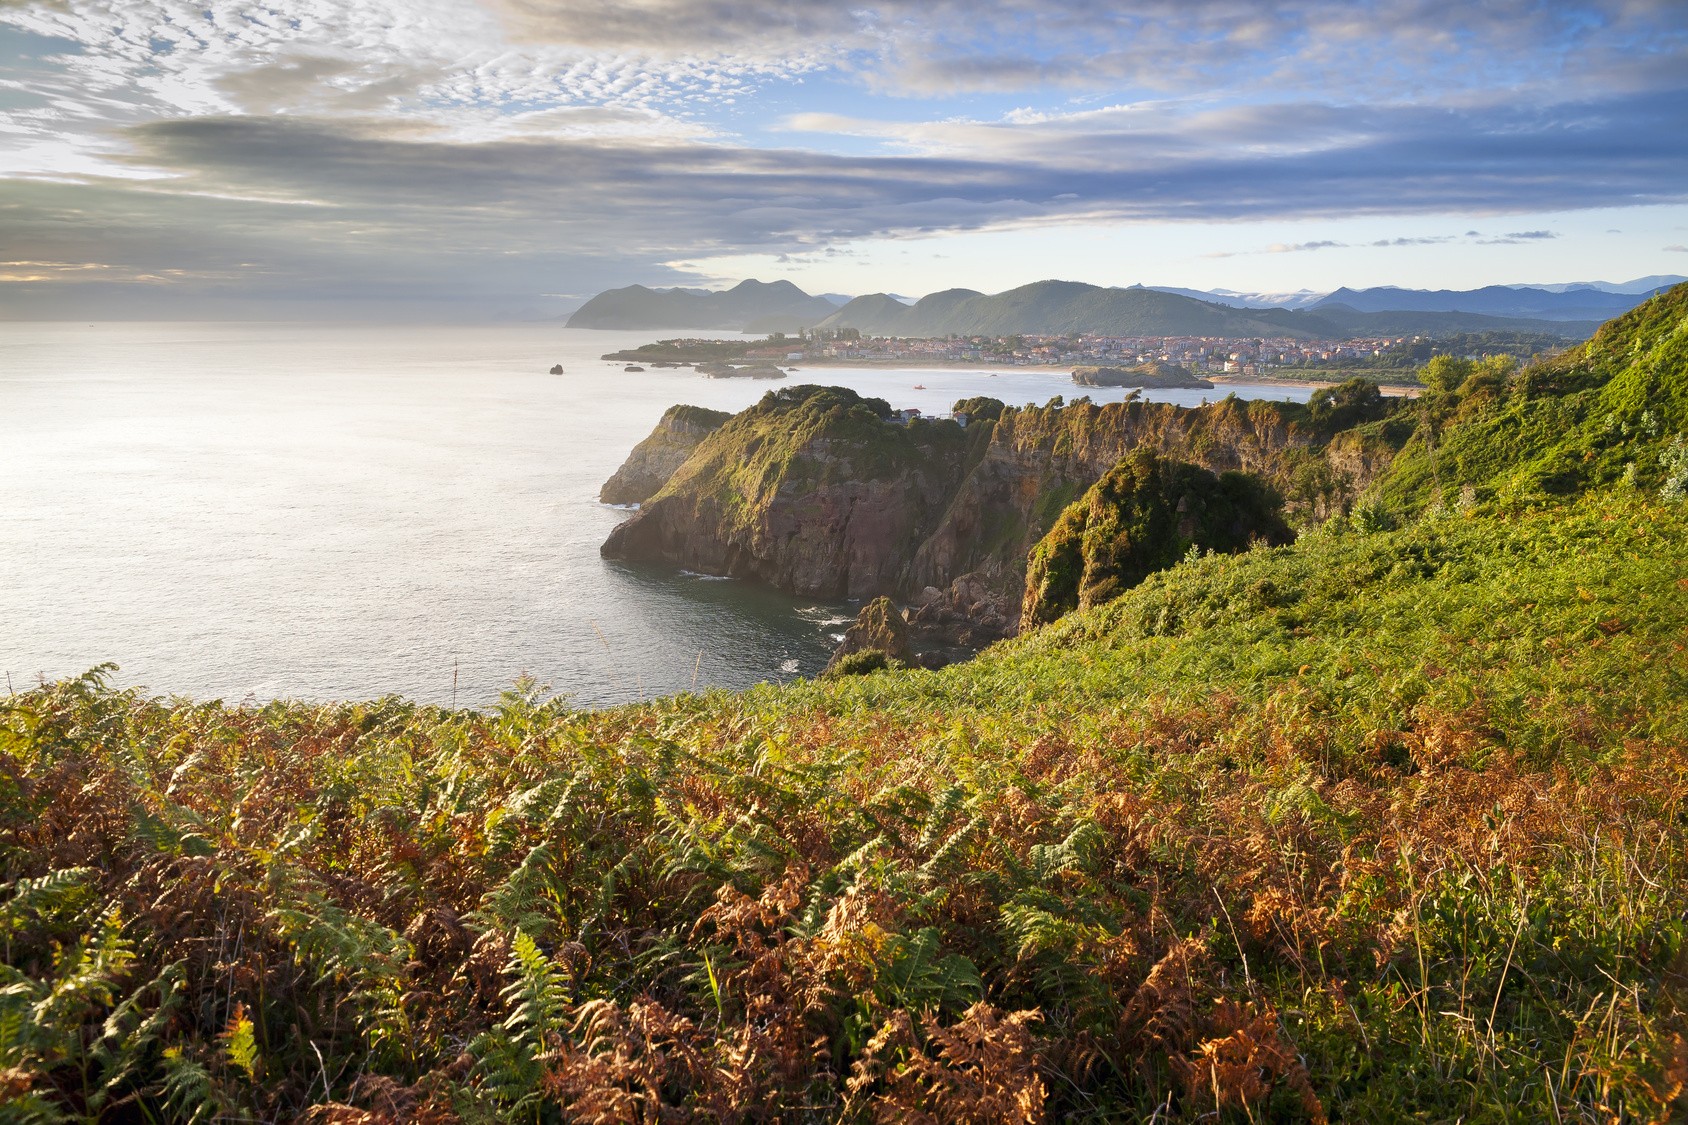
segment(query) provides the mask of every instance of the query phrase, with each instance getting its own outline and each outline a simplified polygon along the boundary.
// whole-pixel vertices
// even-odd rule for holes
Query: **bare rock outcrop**
[[[691,455],[704,438],[718,429],[732,417],[728,413],[687,405],[677,405],[666,411],[653,432],[636,447],[625,462],[600,490],[600,502],[608,504],[640,504],[658,491]]]
[[[910,641],[908,625],[902,613],[890,599],[882,596],[871,601],[861,610],[855,623],[850,626],[831,658],[824,674],[837,674],[851,663],[849,658],[858,654],[875,652],[883,654],[884,664],[912,665],[917,661]]]

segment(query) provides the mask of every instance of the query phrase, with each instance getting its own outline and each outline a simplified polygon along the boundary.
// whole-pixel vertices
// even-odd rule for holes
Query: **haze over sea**
[[[932,413],[969,394],[989,394],[1014,404],[1076,393],[1064,372],[808,368],[779,383],[703,379],[689,370],[627,373],[600,354],[680,332],[569,331],[554,324],[394,327],[205,323],[7,323],[0,334],[0,666],[15,687],[117,661],[119,683],[199,698],[367,698],[392,692],[434,703],[489,704],[524,671],[583,705],[606,705],[709,686],[735,688],[819,672],[851,607],[796,600],[743,583],[645,571],[600,559],[597,547],[623,513],[597,503],[598,488],[671,404],[683,402],[736,411],[777,385],[832,382]],[[1243,397],[1305,398],[1306,391],[1230,386]],[[1219,392],[1152,392],[1145,397],[1192,405]],[[1117,400],[1122,390],[1089,391],[1097,401]]]

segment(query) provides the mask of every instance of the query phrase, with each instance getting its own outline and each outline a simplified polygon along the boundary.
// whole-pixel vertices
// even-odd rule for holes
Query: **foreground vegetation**
[[[1502,386],[1452,387],[1424,413],[1422,490],[1386,479],[1382,498],[1285,546],[1192,557],[1114,598],[942,672],[898,671],[580,713],[525,682],[484,714],[405,703],[230,705],[150,698],[90,675],[0,700],[1,1111],[8,1119],[414,1121],[1051,1120],[1666,1121],[1688,1114],[1688,513],[1671,433],[1682,404],[1648,401],[1659,433],[1582,454],[1630,422],[1596,413],[1524,447],[1529,463],[1582,465],[1579,488],[1446,452],[1535,398],[1596,394],[1688,330],[1678,310],[1605,382],[1544,389],[1539,371]]]

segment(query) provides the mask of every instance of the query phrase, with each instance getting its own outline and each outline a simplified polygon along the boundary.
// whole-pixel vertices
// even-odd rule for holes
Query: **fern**
[[[55,977],[35,1001],[30,1018],[52,1044],[53,1053],[62,1057],[80,1055],[80,1025],[96,1011],[114,1003],[120,979],[135,956],[132,944],[123,937],[121,917],[115,906],[102,915],[91,934],[85,935],[55,960]]]
[[[483,1088],[516,1115],[533,1114],[540,1103],[539,1083],[543,1073],[542,1060],[563,1030],[572,990],[562,974],[529,934],[518,930],[512,936],[512,955],[504,971],[512,979],[502,992],[509,1014],[503,1022],[471,1043],[470,1052],[477,1057],[476,1072]]]
[[[38,878],[20,878],[0,888],[9,895],[0,909],[0,938],[4,939],[5,961],[12,962],[12,939],[28,926],[50,919],[73,917],[85,911],[95,899],[91,882],[97,873],[86,867],[56,869]]]
[[[531,935],[545,935],[554,927],[557,917],[557,884],[552,869],[555,854],[549,844],[541,843],[534,846],[502,882],[482,897],[479,909],[470,915],[470,919],[488,930],[512,930]]]
[[[1095,822],[1087,820],[1077,825],[1059,845],[1034,845],[1030,850],[1030,874],[1035,883],[1044,884],[1065,872],[1084,869],[1106,840],[1103,832]]]
[[[225,1055],[230,1063],[244,1073],[250,1081],[257,1081],[261,1063],[252,1020],[247,1016],[244,1004],[237,1004],[223,1034]]]
[[[149,1067],[151,1052],[175,1016],[183,997],[183,970],[179,962],[167,966],[156,978],[136,990],[113,1009],[89,1052],[100,1073],[100,1086],[89,1098],[89,1108],[98,1111],[140,1085]]]
[[[977,969],[969,959],[958,954],[942,955],[940,937],[936,928],[925,927],[910,937],[894,934],[887,937],[884,952],[887,961],[876,979],[876,991],[887,1006],[918,1012],[937,1010],[961,1010],[980,998],[983,982]]]
[[[208,1069],[200,1063],[188,1057],[180,1047],[170,1047],[163,1052],[164,1078],[162,1086],[163,1103],[172,1121],[184,1125],[207,1125],[222,1118],[228,1107]]]
[[[408,1039],[409,1025],[402,1001],[404,967],[415,954],[410,942],[387,927],[341,908],[316,892],[306,892],[298,906],[273,909],[267,917],[293,946],[303,962],[316,970],[316,985],[342,994],[357,1018],[358,1026],[373,1050],[392,1050]]]

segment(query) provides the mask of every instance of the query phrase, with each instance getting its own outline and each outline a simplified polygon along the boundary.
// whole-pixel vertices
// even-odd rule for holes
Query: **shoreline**
[[[1204,376],[1218,386],[1233,384],[1258,386],[1269,385],[1314,390],[1330,388],[1340,385],[1342,380],[1321,381],[1301,378],[1281,379],[1268,376],[1242,376],[1225,374]],[[1377,383],[1383,397],[1418,397],[1423,387],[1397,383]]]
[[[795,370],[800,375],[808,368],[838,367],[843,368],[879,368],[915,371],[946,371],[961,370],[995,373],[1004,371],[1055,373],[1070,376],[1075,365],[1000,365],[969,363],[961,361],[928,361],[920,363],[905,363],[881,360],[856,362],[829,359],[809,361]],[[1233,374],[1199,374],[1195,376],[1214,384],[1216,389],[1228,385],[1267,386],[1314,390],[1339,386],[1344,379],[1319,380],[1304,378],[1277,378],[1270,376],[1245,376]],[[1386,397],[1416,397],[1423,388],[1407,384],[1378,382],[1380,392]],[[1071,384],[1081,389],[1088,389],[1079,384]]]
[[[921,359],[913,361],[890,359],[847,359],[828,357],[791,362],[765,361],[770,366],[775,366],[800,376],[810,370],[834,368],[873,370],[900,370],[912,372],[976,372],[986,374],[1014,372],[1061,374],[1069,377],[1076,364],[998,364],[953,360]],[[1280,378],[1269,375],[1199,374],[1195,377],[1214,383],[1216,389],[1229,385],[1268,386],[1312,390],[1319,390],[1340,385],[1345,379]],[[1405,383],[1377,382],[1380,391],[1384,397],[1418,397],[1423,387]],[[681,361],[671,370],[694,369],[697,361]],[[606,361],[615,364],[635,361],[616,359]],[[748,360],[731,360],[723,362],[747,364]],[[660,362],[646,358],[643,363]],[[1079,389],[1094,389],[1070,384]]]

